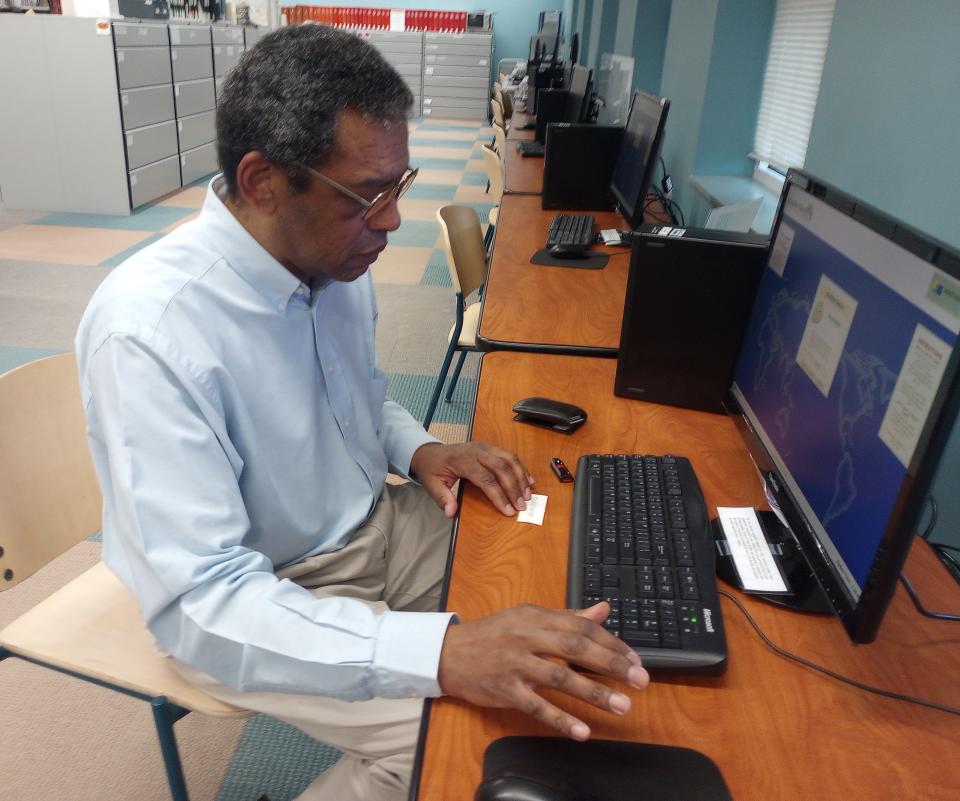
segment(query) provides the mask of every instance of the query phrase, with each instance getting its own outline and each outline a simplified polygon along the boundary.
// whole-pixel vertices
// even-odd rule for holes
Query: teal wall
[[[635,61],[633,86],[654,94],[660,94],[666,48],[671,6],[670,0],[640,0],[635,19],[632,21],[634,26],[633,51],[622,55],[633,55]],[[629,20],[621,18],[618,24],[623,25],[631,24]]]
[[[957,153],[960,140],[960,4],[955,0],[874,0],[867,5],[857,0],[838,0],[805,166],[812,173],[960,249],[960,160]],[[933,492],[941,508],[940,520],[933,537],[960,546],[960,426],[955,425],[947,453],[942,460]]]
[[[721,0],[718,8],[704,105],[701,117],[698,148],[694,168],[696,174],[751,176],[755,163],[746,156],[752,150],[775,7],[773,0]]]
[[[557,10],[562,11],[566,8],[564,0],[549,1],[509,0],[478,0],[474,2],[452,2],[448,0],[374,0],[357,3],[361,7],[406,9],[488,11],[493,14],[494,32],[494,69],[501,58],[526,57],[529,46],[529,38],[537,32],[540,11]],[[282,0],[281,7],[300,5],[336,5],[325,0]],[[565,19],[565,28],[569,31],[569,25]]]
[[[673,0],[669,24],[660,93],[671,101],[662,149],[662,156],[674,180],[674,198],[688,215],[689,204],[685,203],[687,192],[687,177],[694,171],[703,111],[705,103],[713,39],[719,1],[715,0]]]
[[[754,163],[746,157],[752,145],[775,5],[774,0],[674,0],[672,5],[660,93],[670,99],[671,103],[663,149],[663,157],[674,180],[674,197],[687,219],[691,219],[696,197],[687,184],[690,174],[715,175],[751,175]]]

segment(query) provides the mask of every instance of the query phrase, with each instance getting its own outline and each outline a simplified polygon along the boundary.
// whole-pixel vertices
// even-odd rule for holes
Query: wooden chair
[[[0,569],[0,592],[16,586],[56,557],[101,528],[102,500],[89,451],[75,359],[72,353],[37,360],[0,375]],[[173,801],[187,801],[188,797],[172,725],[191,710],[214,716],[245,716],[251,713],[212,698],[186,682],[155,649],[133,596],[101,562],[25,613],[0,632],[0,660],[13,656],[150,702]]]
[[[510,119],[513,111],[512,100],[510,94],[502,91],[502,87],[498,84],[494,84],[494,97],[500,103],[503,110],[504,119]]]
[[[459,359],[445,396],[445,401],[450,402],[465,359],[466,353],[477,350],[476,341],[481,303],[477,300],[468,306],[465,300],[485,283],[488,267],[479,217],[471,206],[447,205],[436,211],[451,279],[456,296],[456,319],[448,337],[448,347],[422,424],[428,429],[432,421],[454,353],[460,351]]]
[[[498,218],[499,206],[503,194],[504,184],[504,165],[501,153],[486,145],[480,145],[488,178],[488,192],[496,204],[490,211],[488,215],[488,227],[483,239],[485,252],[489,252]],[[495,131],[501,130],[495,126]]]
[[[493,123],[506,130],[506,124],[502,104],[497,100],[493,99],[490,101]]]
[[[494,141],[494,147],[498,154],[500,154],[501,158],[505,158],[506,150],[506,133],[503,127],[495,124],[493,125]]]

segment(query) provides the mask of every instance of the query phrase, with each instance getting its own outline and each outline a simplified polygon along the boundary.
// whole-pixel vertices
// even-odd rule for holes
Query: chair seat
[[[149,696],[163,695],[169,701],[191,710],[214,716],[248,716],[249,711],[220,701],[195,688],[176,672],[168,659],[160,655],[141,618],[135,599],[101,561],[77,578],[24,614],[0,632],[0,642],[11,652]]]
[[[491,208],[488,214],[488,221],[490,225],[495,226],[497,222],[498,216],[499,206],[495,206]]]
[[[457,345],[458,348],[476,348],[476,336],[478,331],[481,303],[478,301],[465,308],[463,325]],[[448,335],[448,343],[452,337],[456,326],[453,325]]]

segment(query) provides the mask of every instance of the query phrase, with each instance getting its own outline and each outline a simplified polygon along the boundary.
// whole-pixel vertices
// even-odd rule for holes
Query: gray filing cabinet
[[[263,38],[270,33],[272,29],[260,26],[243,26],[245,48],[250,49]]]
[[[493,35],[485,33],[424,33],[422,115],[429,116],[483,120],[488,117],[493,45]]]
[[[169,39],[167,25],[116,22],[112,25],[127,171],[127,179],[132,209],[179,188],[181,181],[177,160],[178,150],[171,75]]]
[[[179,164],[183,186],[187,185],[217,171],[217,160],[215,142],[215,100],[214,69],[211,26],[207,24],[180,24],[170,23],[171,55],[174,73],[174,89],[176,108],[176,123],[179,145]]]
[[[414,96],[412,115],[417,116],[421,115],[422,101],[423,57],[423,33],[415,32],[360,31],[359,35],[379,50],[387,62],[393,66],[404,80]]]

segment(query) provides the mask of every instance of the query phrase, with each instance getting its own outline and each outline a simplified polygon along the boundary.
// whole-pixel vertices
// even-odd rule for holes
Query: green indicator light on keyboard
[[[698,621],[697,617],[695,616],[694,616],[690,619],[692,623],[697,623]]]

